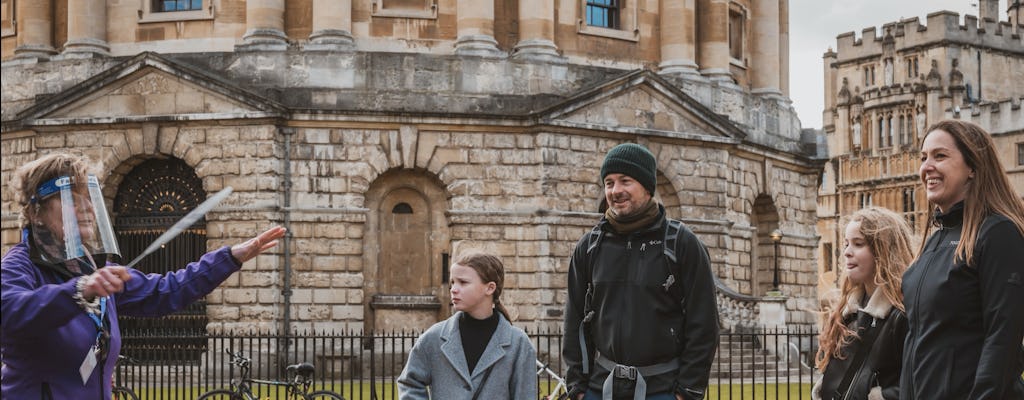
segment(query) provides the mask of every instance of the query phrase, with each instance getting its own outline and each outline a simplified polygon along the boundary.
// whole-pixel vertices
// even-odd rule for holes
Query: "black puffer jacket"
[[[864,308],[860,307],[863,289],[852,294],[843,313],[846,325],[858,333],[858,337],[842,349],[844,355],[843,359],[831,358],[819,384],[813,392],[812,399],[841,400],[873,400],[878,399],[899,400],[899,381],[902,352],[907,331],[907,323],[905,314],[889,302],[880,290],[876,290]],[[865,350],[861,338],[868,337],[872,334],[875,338],[871,347],[858,365],[853,365],[858,353]],[[850,369],[856,370],[846,392],[841,394],[837,390]],[[873,390],[880,397],[868,397]]]
[[[1024,238],[1010,220],[1000,215],[986,217],[980,228],[974,252],[975,264],[969,267],[961,260],[954,261],[954,251],[961,237],[963,212],[962,203],[953,207],[947,214],[935,216],[941,227],[930,235],[920,257],[904,275],[903,291],[910,331],[906,342],[900,392],[909,399],[950,400],[981,400],[1024,399],[1024,382],[1021,378],[1024,362]]]
[[[593,363],[595,351],[620,364],[639,367],[663,363],[677,358],[682,366],[675,372],[646,378],[647,393],[674,392],[695,397],[706,389],[711,365],[718,342],[718,319],[714,285],[707,250],[689,229],[683,229],[677,236],[675,253],[682,271],[674,274],[677,267],[670,265],[663,249],[665,222],[663,207],[660,218],[652,226],[629,235],[616,234],[604,218],[598,226],[605,231],[596,254],[587,255],[589,232],[578,242],[570,263],[563,348],[563,359],[568,365],[567,380],[571,387],[589,387],[599,391],[609,371],[595,364],[589,377],[582,375],[582,357],[578,337],[580,323],[584,316],[585,299],[590,275],[595,287],[592,303],[596,313],[591,325],[589,344],[592,349],[588,359]],[[634,381],[616,379],[615,384],[615,398],[633,398]],[[678,299],[683,298],[677,290],[685,292],[685,318]],[[588,273],[588,256],[594,256],[592,273]]]

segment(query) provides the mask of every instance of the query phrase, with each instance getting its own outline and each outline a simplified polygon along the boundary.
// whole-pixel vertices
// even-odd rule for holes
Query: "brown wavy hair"
[[[953,138],[968,167],[974,171],[974,178],[969,181],[974,190],[966,190],[963,208],[963,228],[960,240],[954,252],[954,260],[965,260],[969,266],[974,266],[974,252],[981,224],[988,215],[997,214],[1004,216],[1012,222],[1020,233],[1024,236],[1024,201],[1016,194],[1009,181],[999,160],[991,135],[979,126],[970,122],[955,120],[943,120],[929,127],[924,138],[937,131],[946,132]],[[927,238],[933,225],[937,224],[932,214],[929,224],[924,225],[922,237]],[[929,201],[929,209],[935,210],[936,205]],[[921,246],[922,251],[926,241],[922,241]]]
[[[893,306],[902,311],[904,310],[901,288],[903,273],[913,260],[911,229],[900,215],[888,209],[877,207],[869,207],[857,211],[851,215],[848,223],[860,222],[860,230],[875,260],[873,281],[877,288]],[[841,287],[841,295],[831,312],[819,336],[819,349],[815,357],[816,367],[823,372],[831,359],[845,359],[842,348],[848,345],[857,337],[856,332],[846,326],[842,313],[848,304],[848,298],[858,287],[844,274]]]
[[[500,296],[502,292],[504,283],[504,267],[502,261],[496,256],[482,252],[472,251],[458,256],[453,263],[474,269],[484,283],[495,282],[495,289],[492,295],[492,299],[496,310],[502,314],[507,321],[511,321],[508,311],[500,301]]]

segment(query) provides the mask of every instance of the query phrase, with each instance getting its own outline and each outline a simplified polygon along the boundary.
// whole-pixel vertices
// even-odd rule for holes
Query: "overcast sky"
[[[926,15],[941,10],[955,11],[961,15],[965,14],[978,15],[976,0],[790,0],[790,96],[804,128],[820,128],[822,124],[822,115],[824,100],[823,54],[829,47],[836,48],[836,35],[847,32],[855,32],[857,38],[861,37],[863,29],[874,26],[880,34],[882,24],[916,16],[926,25]],[[1000,21],[1006,20],[1007,0],[999,0]]]

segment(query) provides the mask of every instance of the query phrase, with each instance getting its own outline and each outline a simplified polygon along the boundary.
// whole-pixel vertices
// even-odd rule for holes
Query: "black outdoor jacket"
[[[880,387],[883,398],[887,400],[899,400],[899,381],[902,350],[907,330],[906,314],[893,306],[883,318],[875,317],[862,309],[846,318],[846,325],[858,332],[858,337],[842,349],[845,359],[831,358],[825,370],[820,387],[820,398],[827,400],[838,399],[863,400],[868,399],[868,394],[873,387]],[[864,351],[861,338],[867,337],[871,330],[875,338],[871,348],[858,365],[852,365],[860,351]],[[836,391],[851,368],[856,370],[846,392],[842,394]]]
[[[588,343],[592,349],[589,359],[592,364],[597,351],[619,364],[640,367],[663,363],[677,357],[681,366],[678,372],[646,377],[647,393],[674,392],[695,397],[706,389],[711,365],[718,342],[718,318],[714,284],[707,249],[688,228],[678,233],[675,250],[682,277],[672,273],[679,267],[671,266],[663,250],[665,222],[663,207],[660,219],[650,227],[628,235],[616,234],[606,220],[602,219],[598,226],[605,232],[598,248],[589,256],[595,256],[592,275],[588,273],[588,255],[589,231],[578,243],[570,261],[562,359],[568,364],[567,383],[600,391],[608,371],[593,363],[589,378],[582,375],[582,358],[578,336],[588,284],[588,276],[592,276],[595,290],[592,303],[596,315],[590,325]],[[616,379],[614,386],[615,398],[633,398],[634,381]],[[683,297],[678,290],[685,294],[685,318],[678,300]]]
[[[961,260],[953,261],[954,252],[961,236],[963,209],[962,203],[955,206],[945,215],[935,215],[941,227],[929,237],[919,257],[904,275],[902,286],[910,331],[905,346],[900,390],[904,399],[953,400],[982,400],[1024,399],[1024,382],[1021,378],[1024,362],[1024,238],[1007,218],[1000,215],[989,215],[981,225],[974,252],[975,264],[969,267]]]

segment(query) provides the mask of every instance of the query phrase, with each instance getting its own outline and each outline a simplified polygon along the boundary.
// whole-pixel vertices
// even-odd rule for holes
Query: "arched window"
[[[140,254],[169,227],[205,200],[206,194],[201,180],[190,166],[180,159],[149,159],[134,167],[123,179],[114,201],[115,229],[124,262],[128,262]],[[119,320],[126,351],[130,353],[133,346],[148,346],[147,359],[169,361],[195,361],[206,351],[206,340],[184,338],[173,343],[134,342],[130,337],[145,332],[149,334],[164,332],[177,335],[202,337],[206,333],[207,317],[205,300],[199,300],[178,313],[160,318],[136,318],[121,316]],[[142,272],[162,274],[185,267],[190,262],[197,260],[207,251],[205,219],[201,219],[158,250],[144,258],[134,267]]]

